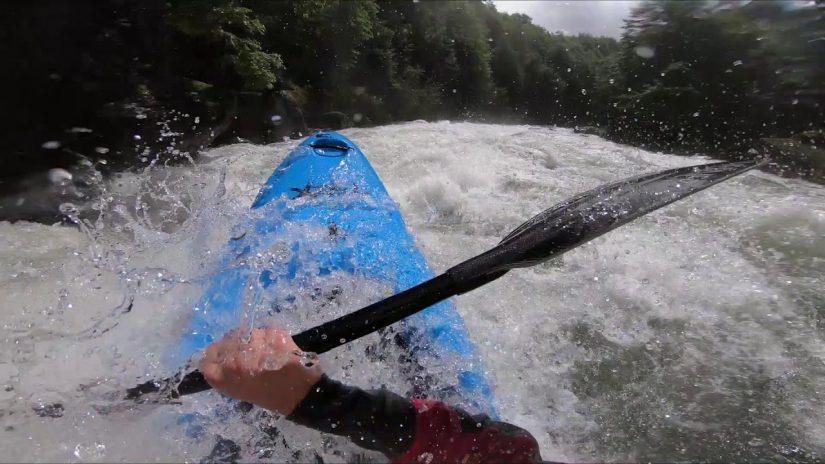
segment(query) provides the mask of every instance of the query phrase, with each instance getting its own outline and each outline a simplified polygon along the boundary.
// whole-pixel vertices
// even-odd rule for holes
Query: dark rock
[[[793,138],[805,144],[811,145],[815,147],[821,148],[825,148],[825,131],[821,130],[813,130],[805,131],[795,135]]]
[[[818,182],[825,182],[825,146],[808,144],[800,142],[797,137],[792,138],[764,138],[760,140],[763,146],[761,151],[767,154],[772,161],[769,170],[775,174],[787,177],[799,177]]]
[[[205,463],[231,463],[238,462],[242,451],[240,446],[232,440],[218,436],[217,441],[209,455],[202,459],[200,462]]]
[[[237,411],[243,413],[247,413],[251,411],[254,407],[255,406],[251,403],[243,401],[242,401],[235,403],[235,407]]]
[[[332,111],[321,114],[318,119],[320,126],[324,129],[339,130],[344,128],[351,127],[352,123],[348,115],[338,111]]]
[[[64,410],[64,406],[60,403],[40,403],[32,406],[33,411],[40,417],[49,418],[58,418],[62,417]]]
[[[234,116],[232,122],[220,136],[214,140],[214,144],[233,143],[239,139],[254,143],[270,143],[282,141],[285,137],[294,138],[302,137],[308,134],[303,112],[298,102],[286,91],[274,91],[254,92],[249,91],[235,93],[232,105]]]

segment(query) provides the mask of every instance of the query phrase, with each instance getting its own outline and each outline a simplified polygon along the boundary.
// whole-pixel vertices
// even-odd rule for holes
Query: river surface
[[[546,264],[515,272],[455,300],[481,353],[497,395],[502,418],[531,431],[539,441],[544,459],[575,461],[816,461],[825,458],[825,201],[824,187],[753,171],[642,218]],[[263,146],[240,144],[210,150],[190,166],[156,166],[100,182],[101,196],[61,208],[71,226],[0,222],[0,321],[3,327],[0,349],[0,461],[195,461],[214,452],[217,435],[235,443],[217,450],[244,460],[310,460],[315,452],[326,462],[379,459],[342,441],[331,439],[258,411],[245,414],[231,410],[214,392],[196,395],[174,405],[128,407],[111,398],[124,387],[174,371],[164,354],[184,330],[186,319],[233,228],[275,166],[298,141]],[[489,248],[525,219],[579,192],[632,175],[710,160],[654,153],[557,128],[450,123],[411,123],[343,132],[364,150],[398,204],[422,251],[437,272]],[[363,351],[344,349],[321,357],[332,374],[361,385],[395,385],[386,365],[362,359]],[[178,419],[192,411],[227,416],[210,424],[196,439]],[[354,309],[372,297],[368,293],[346,303]],[[276,438],[262,439],[269,426],[280,429]]]

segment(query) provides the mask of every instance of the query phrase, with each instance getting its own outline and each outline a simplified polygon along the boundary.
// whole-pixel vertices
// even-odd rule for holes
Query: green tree
[[[280,55],[264,51],[259,40],[265,31],[263,23],[255,16],[255,12],[234,0],[175,0],[170,3],[166,19],[169,25],[181,35],[188,43],[188,49],[202,52],[208,50],[212,53],[211,59],[195,60],[186,60],[190,65],[191,78],[201,81],[219,84],[234,88],[241,88],[258,90],[272,88],[276,81],[276,73],[283,65]]]
[[[670,148],[683,147],[740,147],[748,145],[756,129],[754,115],[764,113],[764,100],[758,97],[761,90],[770,87],[771,79],[760,72],[759,65],[762,61],[759,43],[760,31],[740,16],[713,11],[710,3],[697,1],[679,2],[646,2],[636,9],[626,24],[618,66],[622,92],[616,99],[611,130],[614,134],[625,140]]]

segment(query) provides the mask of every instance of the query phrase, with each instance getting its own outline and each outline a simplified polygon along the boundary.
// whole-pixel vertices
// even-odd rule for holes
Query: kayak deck
[[[195,308],[187,330],[175,352],[176,362],[187,359],[230,330],[241,325],[260,326],[262,321],[273,321],[294,333],[341,314],[323,314],[340,292],[368,291],[377,299],[399,292],[431,278],[433,274],[406,227],[396,204],[359,148],[345,137],[333,132],[321,132],[308,138],[288,155],[263,186],[246,221],[233,229],[227,251],[216,274]],[[492,392],[463,320],[450,301],[444,301],[394,325],[393,342],[406,348],[410,361],[418,366],[417,372],[436,371],[451,378],[438,378],[439,391],[420,391],[416,393],[448,399],[472,410],[496,416]],[[343,277],[350,278],[350,285],[339,285]],[[359,309],[351,306],[346,313]]]

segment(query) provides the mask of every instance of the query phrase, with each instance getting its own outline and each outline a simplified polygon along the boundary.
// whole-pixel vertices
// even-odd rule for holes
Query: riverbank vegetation
[[[0,56],[6,66],[1,124],[2,191],[13,191],[33,175],[86,162],[110,170],[185,159],[206,146],[243,140],[270,142],[307,133],[311,128],[373,125],[406,120],[447,118],[567,126],[648,148],[729,157],[772,155],[781,161],[784,173],[822,180],[825,175],[825,31],[825,4],[790,2],[644,2],[628,17],[622,39],[554,34],[534,24],[526,15],[499,13],[491,3],[476,1],[451,2],[310,0],[297,2],[258,0],[43,0],[36,2],[15,1],[1,24]]]

